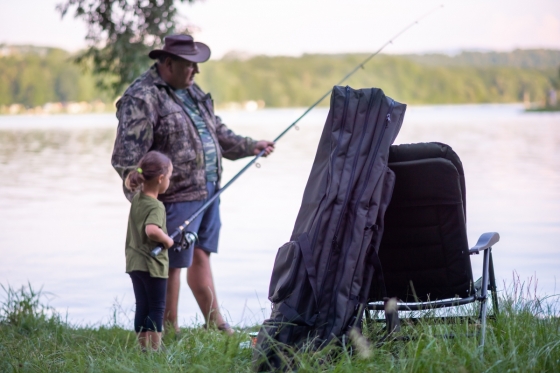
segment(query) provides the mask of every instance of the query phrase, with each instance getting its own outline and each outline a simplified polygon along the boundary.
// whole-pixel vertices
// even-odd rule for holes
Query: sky
[[[490,50],[507,51],[519,48],[545,48],[560,49],[560,0],[461,0],[395,0],[389,1],[365,0],[200,0],[192,4],[179,3],[182,24],[191,26],[196,40],[207,43],[212,48],[212,58],[219,58],[231,51],[243,52],[252,55],[260,54],[297,56],[306,53],[346,53],[374,51],[409,24],[433,9],[439,9],[421,21],[385,49],[385,53],[425,53],[434,52],[455,53],[461,50]],[[63,0],[0,0],[0,44],[29,44],[60,47],[70,51],[75,51],[85,47],[86,28],[82,21],[73,19],[69,13],[62,21],[54,6]]]

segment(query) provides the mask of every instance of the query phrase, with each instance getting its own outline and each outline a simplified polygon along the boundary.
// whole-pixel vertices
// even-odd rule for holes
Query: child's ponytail
[[[167,174],[171,165],[170,159],[165,155],[156,151],[150,151],[143,156],[134,170],[130,171],[125,180],[125,187],[131,191],[135,191],[142,186],[143,183],[159,176]]]
[[[142,170],[141,168],[137,168],[137,169],[131,171],[127,176],[125,180],[125,187],[131,191],[136,191],[145,181],[145,179],[142,174]]]

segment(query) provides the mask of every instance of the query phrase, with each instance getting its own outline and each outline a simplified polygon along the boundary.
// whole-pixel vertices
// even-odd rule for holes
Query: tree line
[[[428,63],[418,60],[418,56],[380,55],[370,61],[363,70],[356,73],[345,83],[354,88],[371,87],[381,87],[386,94],[402,102],[414,104],[489,103],[519,102],[528,97],[533,101],[543,101],[548,90],[558,85],[558,67],[560,63],[560,52],[556,66],[524,67],[492,64],[469,66],[462,63],[457,65]],[[247,60],[229,59],[208,62],[200,66],[201,73],[197,80],[202,87],[211,92],[216,102],[264,100],[267,106],[278,107],[309,106],[343,76],[363,60],[366,55],[350,54],[345,55],[304,55],[300,57],[274,57],[258,56]],[[528,50],[527,54],[535,54]]]
[[[443,55],[379,55],[345,83],[355,88],[368,87],[380,87],[389,95],[402,102],[413,104],[482,103],[496,103],[519,102],[529,97],[531,101],[543,101],[551,88],[560,89],[559,82],[560,51],[527,51],[504,53],[489,52],[472,54],[464,53],[454,57]],[[256,56],[249,58],[237,58],[229,54],[220,60],[212,60],[200,65],[201,74],[195,78],[200,86],[211,93],[218,106],[226,103],[263,100],[267,107],[298,107],[310,105],[344,75],[363,60],[364,54],[326,55],[314,54],[297,57],[284,57]],[[0,105],[22,104],[28,107],[40,106],[48,102],[95,101],[113,102],[114,95],[97,87],[94,77],[74,62],[73,55],[63,50],[55,48],[0,46]],[[149,67],[151,61],[146,57],[143,68]]]

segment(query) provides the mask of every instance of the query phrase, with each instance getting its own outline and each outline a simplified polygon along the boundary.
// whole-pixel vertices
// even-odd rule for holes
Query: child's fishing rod
[[[181,234],[188,225],[202,213],[232,184],[261,157],[265,154],[265,150],[263,150],[257,155],[234,176],[203,205],[195,212],[180,226],[169,236],[174,239]],[[420,22],[420,21],[443,7],[443,5],[440,5],[415,20],[400,31],[384,44],[376,51],[370,55],[363,61],[347,74],[337,83],[334,85],[339,85],[345,81],[374,57],[380,53],[384,48],[390,44],[401,35]],[[314,108],[320,103],[331,93],[332,89],[325,93],[322,97],[313,104],[298,118],[274,139],[274,144],[278,141],[304,117]],[[157,256],[162,250],[162,246],[158,246],[150,253],[153,257]],[[189,235],[186,240],[189,244],[193,244],[193,237]]]

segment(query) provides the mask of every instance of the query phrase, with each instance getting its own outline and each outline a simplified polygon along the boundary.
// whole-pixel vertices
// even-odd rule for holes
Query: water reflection
[[[3,259],[0,263],[0,283],[19,286],[27,281],[57,295],[52,304],[63,311],[67,310],[71,321],[92,323],[109,319],[115,298],[129,315],[134,299],[128,277],[124,273],[124,242],[128,205],[121,192],[120,180],[109,164],[116,123],[113,115],[50,116],[48,117],[0,117],[0,225],[2,229],[0,244]],[[475,106],[411,107],[396,143],[439,141],[451,145],[462,159],[466,174],[469,241],[473,246],[480,233],[497,230],[503,238],[495,248],[495,262],[499,281],[509,281],[515,269],[523,279],[536,274],[542,294],[557,292],[555,275],[560,262],[560,116],[556,114],[524,114],[519,106]],[[222,198],[223,229],[220,241],[220,253],[212,258],[220,302],[234,324],[259,322],[268,314],[266,294],[276,249],[289,238],[327,111],[320,109],[314,111],[301,123],[299,131],[291,131],[277,145],[277,151],[272,157],[261,161],[262,168],[249,170]],[[223,120],[237,132],[257,138],[272,138],[302,113],[299,109],[222,113]],[[180,314],[184,323],[191,323],[196,317],[197,305],[183,282],[180,303]],[[244,160],[224,163],[226,180],[244,165]],[[474,258],[475,277],[480,274],[480,258]]]

